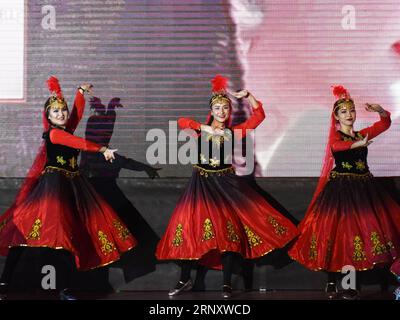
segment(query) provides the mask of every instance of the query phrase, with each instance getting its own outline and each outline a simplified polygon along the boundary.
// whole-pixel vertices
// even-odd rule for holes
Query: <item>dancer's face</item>
[[[48,118],[50,122],[54,125],[61,126],[65,126],[67,122],[69,113],[68,110],[69,109],[65,106],[61,107],[63,108],[50,108],[48,115]]]
[[[335,117],[337,121],[338,120],[340,125],[345,126],[353,126],[354,123],[356,119],[356,111],[354,105],[346,105],[348,106],[343,106],[339,107],[335,113]]]
[[[223,123],[229,118],[231,110],[230,109],[230,105],[227,103],[220,102],[213,104],[211,108],[211,113],[215,120],[219,122]]]

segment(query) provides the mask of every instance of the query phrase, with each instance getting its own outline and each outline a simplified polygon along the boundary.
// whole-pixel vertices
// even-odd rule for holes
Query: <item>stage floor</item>
[[[181,301],[191,300],[200,301],[208,301],[223,300],[219,291],[193,292],[189,292],[170,298],[167,291],[123,291],[105,294],[89,292],[76,292],[75,294],[78,300],[158,300]],[[230,300],[286,300],[328,300],[323,290],[273,290],[264,292],[254,291],[249,292],[241,291],[234,291]],[[59,300],[58,292],[51,292],[45,293],[42,292],[38,293],[13,293],[8,296],[7,300]],[[392,291],[385,292],[377,291],[368,290],[360,292],[360,300],[395,300]]]

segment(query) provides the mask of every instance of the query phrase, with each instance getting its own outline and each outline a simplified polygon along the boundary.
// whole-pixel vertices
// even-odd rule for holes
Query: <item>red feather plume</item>
[[[212,91],[215,92],[225,92],[227,87],[228,81],[228,79],[219,74],[218,74],[211,80],[212,86]]]
[[[54,92],[59,99],[63,98],[63,96],[59,82],[57,78],[53,76],[51,76],[47,81],[46,80],[49,91],[53,94]]]
[[[333,88],[332,92],[333,94],[337,99],[348,98],[350,97],[348,91],[341,85],[336,85],[331,87]]]

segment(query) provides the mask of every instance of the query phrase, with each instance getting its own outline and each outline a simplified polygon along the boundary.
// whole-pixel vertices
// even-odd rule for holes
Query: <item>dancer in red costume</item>
[[[239,131],[246,135],[246,129],[255,129],[265,118],[263,107],[248,91],[244,90],[230,94],[238,99],[248,98],[253,110],[253,115],[244,123],[230,127],[231,103],[226,90],[227,79],[217,76],[213,81],[213,93],[209,105],[211,110],[205,125],[187,118],[179,118],[178,123],[182,129],[190,128],[197,132],[199,147],[198,163],[194,167],[192,176],[172,215],[165,233],[158,245],[156,255],[159,260],[181,260],[181,278],[175,288],[170,291],[170,295],[175,295],[192,287],[190,272],[193,265],[190,260],[196,260],[201,264],[211,268],[219,268],[222,262],[223,276],[223,298],[231,297],[231,282],[232,266],[235,253],[247,259],[253,259],[264,255],[277,248],[283,247],[297,235],[297,228],[269,204],[251,187],[236,176],[232,165],[224,156],[224,149],[233,145],[233,140]],[[205,144],[205,148],[201,148],[201,143]]]
[[[371,126],[360,131],[355,131],[353,125],[356,119],[356,112],[354,103],[346,89],[341,86],[335,86],[333,92],[336,98],[331,115],[331,123],[324,164],[316,191],[306,214],[299,226],[300,235],[288,253],[291,257],[306,267],[312,270],[324,270],[328,272],[328,281],[326,289],[329,298],[335,298],[337,291],[337,279],[344,265],[351,265],[358,271],[372,269],[375,265],[386,266],[392,262],[394,258],[399,256],[400,248],[400,207],[373,176],[369,170],[367,162],[368,145],[373,142],[371,140],[389,128],[391,123],[390,113],[377,104],[366,104],[365,109],[370,112],[377,112],[380,116],[380,120]],[[349,299],[358,297],[358,291],[350,289],[344,292],[343,297]]]
[[[3,292],[6,288],[12,274],[13,266],[17,263],[22,247],[46,247],[56,249],[63,249],[73,255],[78,270],[86,270],[106,265],[119,259],[121,254],[135,247],[136,241],[114,211],[95,191],[88,181],[80,175],[77,163],[77,158],[80,150],[103,153],[106,160],[113,161],[115,150],[105,147],[73,135],[83,115],[85,103],[84,92],[91,90],[91,85],[87,84],[82,85],[77,91],[73,109],[70,114],[58,82],[57,78],[51,77],[47,82],[52,95],[46,102],[43,110],[44,141],[32,167],[20,190],[14,203],[0,218],[0,254],[8,255],[1,280]]]

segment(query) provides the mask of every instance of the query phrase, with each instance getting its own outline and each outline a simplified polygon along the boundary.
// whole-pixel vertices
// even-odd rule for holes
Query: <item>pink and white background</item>
[[[168,129],[168,122],[187,115],[203,122],[207,113],[211,79],[217,72],[229,76],[233,90],[245,87],[264,103],[267,117],[256,133],[257,175],[268,177],[318,177],[323,155],[333,99],[330,88],[331,84],[341,84],[348,88],[356,103],[358,114],[357,129],[378,120],[378,116],[362,110],[364,102],[378,103],[392,112],[393,123],[389,131],[377,138],[371,146],[369,160],[372,172],[377,176],[400,176],[400,132],[398,128],[400,111],[400,56],[396,44],[400,39],[400,1],[296,1],[218,0],[214,1],[118,0],[100,1],[22,0],[0,1],[0,6],[0,128],[0,177],[23,177],[32,162],[41,138],[40,112],[47,95],[45,81],[50,74],[58,76],[71,106],[74,89],[83,81],[92,81],[96,94],[106,105],[111,98],[119,97],[124,107],[119,110],[112,143],[123,154],[142,160],[150,143],[145,140],[146,132],[153,128]],[[188,176],[191,166],[165,165],[162,176]],[[44,6],[52,6],[55,14],[55,29],[46,25],[49,12]],[[83,136],[89,109],[76,134]],[[234,111],[243,114],[246,109]]]

